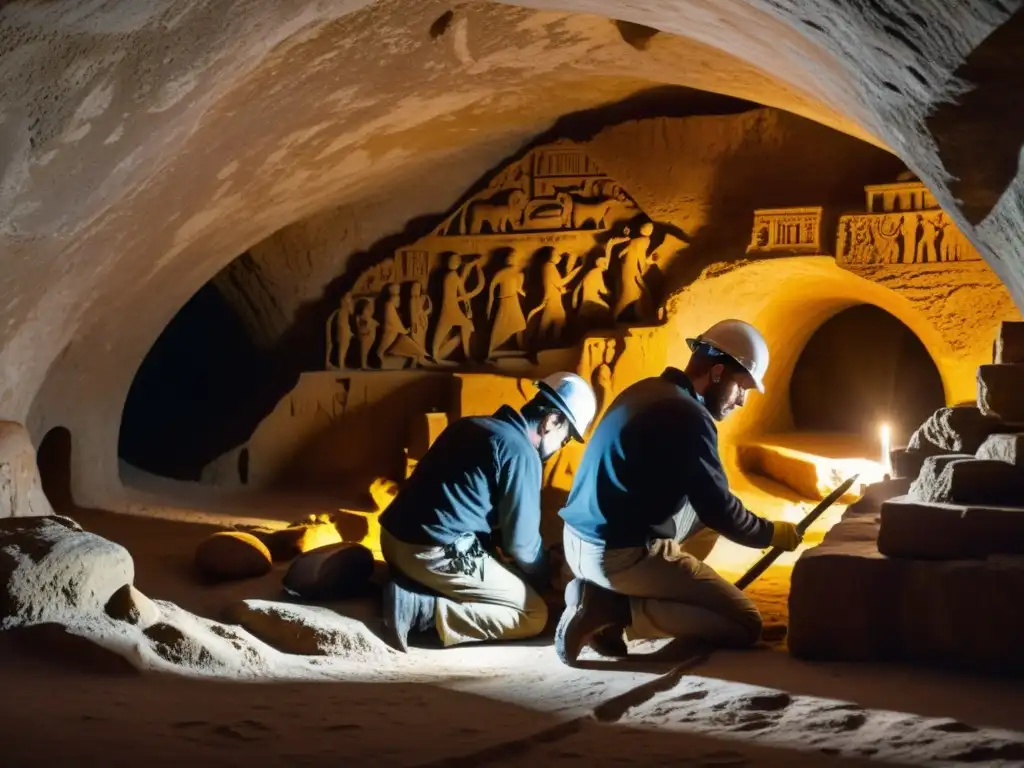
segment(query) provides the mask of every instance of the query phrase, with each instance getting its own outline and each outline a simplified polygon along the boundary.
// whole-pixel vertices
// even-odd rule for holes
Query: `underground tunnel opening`
[[[875,305],[860,304],[840,310],[823,322],[810,336],[797,357],[788,384],[787,404],[791,415],[790,428],[781,433],[766,435],[740,448],[738,458],[743,471],[776,481],[806,498],[822,498],[853,472],[861,475],[861,483],[881,480],[890,471],[888,448],[906,443],[912,433],[938,409],[947,405],[941,374],[926,346],[901,320]]]

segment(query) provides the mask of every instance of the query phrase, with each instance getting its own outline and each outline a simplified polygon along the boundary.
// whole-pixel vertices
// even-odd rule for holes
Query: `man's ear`
[[[709,372],[709,378],[712,383],[719,383],[725,374],[726,370],[726,366],[721,363],[713,365]]]

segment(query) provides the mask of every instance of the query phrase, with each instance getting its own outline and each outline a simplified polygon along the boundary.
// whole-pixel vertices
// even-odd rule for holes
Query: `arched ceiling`
[[[329,206],[399,198],[408,201],[403,220],[371,220],[363,225],[382,236],[412,216],[444,210],[480,175],[565,113],[605,104],[652,86],[683,85],[781,108],[892,150],[926,181],[1024,305],[1024,244],[1013,194],[1004,196],[976,229],[956,209],[939,147],[925,124],[926,114],[960,89],[953,77],[968,55],[1019,6],[1008,2],[931,3],[888,12],[882,4],[764,0],[570,0],[524,3],[318,0],[126,0],[120,3],[67,1],[6,3],[0,17],[0,417],[26,422],[36,438],[55,424],[69,427],[76,442],[76,490],[97,503],[117,488],[116,443],[121,409],[134,372],[157,335],[188,297],[240,252],[291,222]],[[611,16],[664,31],[631,46]]]

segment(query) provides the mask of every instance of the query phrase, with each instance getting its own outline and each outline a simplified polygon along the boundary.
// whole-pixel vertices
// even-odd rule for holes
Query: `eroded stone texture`
[[[925,457],[921,463],[919,471],[916,475],[901,475],[909,477],[913,480],[909,490],[909,496],[915,499],[923,501],[929,501],[948,498],[948,488],[949,476],[943,474],[951,463],[975,459],[973,454],[955,453],[946,453]]]
[[[877,544],[879,552],[888,557],[937,560],[983,559],[993,555],[1024,555],[1024,508],[971,506],[964,504],[922,503],[904,499],[894,499],[883,502],[880,512],[880,525]]]
[[[974,454],[988,436],[1003,429],[1000,418],[984,413],[975,405],[962,405],[940,409],[914,432],[908,441],[907,450],[920,451],[928,455],[947,453]]]
[[[50,515],[54,512],[43,491],[36,461],[36,453],[29,434],[21,424],[0,421],[0,518],[13,517]]]
[[[1008,434],[995,434],[987,438],[978,450],[977,455],[978,459],[996,460],[1015,465],[1024,471],[1024,433],[1012,433]]]
[[[996,364],[980,366],[977,373],[978,389],[978,402],[982,413],[997,417],[1007,422],[1024,423],[1024,363],[1019,364]]]
[[[1018,675],[1024,673],[1024,664],[1016,638],[1024,629],[1024,614],[1019,597],[1024,587],[1024,557],[998,557],[980,560],[931,561],[884,557],[878,550],[879,507],[886,493],[848,508],[843,520],[831,529],[820,545],[802,555],[794,567],[789,602],[790,620],[788,643],[792,655],[805,659],[850,661],[899,660]]]

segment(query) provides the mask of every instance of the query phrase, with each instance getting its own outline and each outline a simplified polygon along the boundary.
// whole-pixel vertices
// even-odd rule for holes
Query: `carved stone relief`
[[[840,216],[836,253],[837,262],[844,265],[873,264],[920,264],[959,261],[973,261],[982,259],[980,255],[941,209],[934,209],[899,213],[875,213]]]
[[[620,185],[601,171],[578,145],[564,141],[532,150],[497,173],[485,188],[462,203],[433,232],[358,273],[326,323],[325,367],[329,368],[389,369],[415,367],[454,367],[487,363],[500,366],[508,357],[533,361],[542,350],[571,348],[586,332],[625,325],[651,325],[662,319],[648,273],[656,261],[662,270],[686,245],[647,218]]]
[[[869,185],[865,187],[866,201],[866,213],[885,213],[928,210],[940,208],[934,197],[924,184],[918,181],[908,181],[877,185]]]
[[[821,238],[823,211],[822,207],[803,207],[799,208],[767,209],[755,210],[751,242],[747,249],[747,253],[822,253]]]

